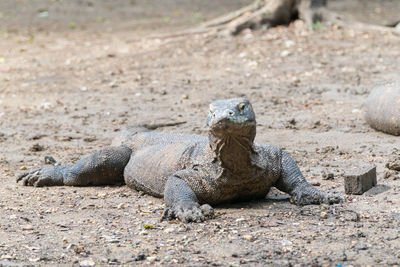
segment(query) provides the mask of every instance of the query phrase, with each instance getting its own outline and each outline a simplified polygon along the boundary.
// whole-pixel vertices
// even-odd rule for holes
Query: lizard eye
[[[245,109],[246,105],[244,102],[242,102],[237,105],[239,106],[237,106],[239,111],[243,111]]]

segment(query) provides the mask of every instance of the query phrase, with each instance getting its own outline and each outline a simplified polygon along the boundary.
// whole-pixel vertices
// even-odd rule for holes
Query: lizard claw
[[[169,220],[178,219],[185,223],[192,222],[202,222],[209,218],[214,217],[214,212],[213,208],[209,205],[205,204],[201,206],[195,202],[191,202],[185,201],[187,202],[180,201],[171,207],[167,207],[164,211],[162,215],[161,221],[165,220]]]
[[[16,182],[22,181],[23,186],[33,186],[37,187],[57,185],[62,185],[62,173],[61,176],[57,168],[53,166],[43,166],[43,167],[31,169],[18,175],[16,179]]]
[[[23,184],[27,186],[26,181],[28,181],[30,176],[34,173],[40,170],[40,168],[36,168],[20,173],[21,174],[17,175],[16,180],[17,183],[22,180],[23,180]]]
[[[300,187],[294,190],[292,194],[291,202],[292,202],[297,205],[304,206],[302,205],[319,204],[333,204],[340,203],[345,201],[345,197],[341,194],[336,192],[328,193],[319,190],[312,187],[308,185],[302,187]]]

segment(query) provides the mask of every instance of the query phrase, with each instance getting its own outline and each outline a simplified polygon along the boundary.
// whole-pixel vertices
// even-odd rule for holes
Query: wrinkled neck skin
[[[230,172],[239,174],[248,171],[250,166],[252,165],[252,154],[254,153],[254,149],[253,144],[255,136],[255,128],[253,129],[244,129],[243,133],[239,134],[237,133],[233,134],[223,133],[216,133],[211,130],[210,129],[209,138],[210,147],[216,159],[220,162],[222,167],[230,171]]]

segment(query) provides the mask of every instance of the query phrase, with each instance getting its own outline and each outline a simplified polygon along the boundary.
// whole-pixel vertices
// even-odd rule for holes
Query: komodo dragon
[[[82,158],[73,165],[65,166],[45,166],[24,172],[17,177],[17,182],[21,180],[24,185],[43,186],[62,186],[112,185],[124,182],[130,187],[156,197],[164,197],[166,207],[161,219],[179,219],[184,222],[199,222],[215,215],[211,205],[227,202],[265,198],[272,186],[291,195],[293,203],[300,205],[341,202],[345,199],[339,194],[329,194],[316,189],[306,181],[292,158],[284,151],[273,145],[259,145],[253,143],[256,133],[256,123],[254,111],[249,101],[245,98],[219,100],[211,103],[207,121],[209,132],[208,137],[199,135],[128,131],[124,133],[119,146],[106,147]]]

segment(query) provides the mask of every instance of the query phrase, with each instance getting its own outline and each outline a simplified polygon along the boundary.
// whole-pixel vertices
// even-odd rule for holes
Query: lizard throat
[[[254,138],[250,136],[239,136],[231,135],[222,137],[217,137],[214,135],[210,135],[210,145],[217,159],[221,162],[221,166],[234,173],[236,173],[248,170],[249,167],[252,163],[253,143]]]

